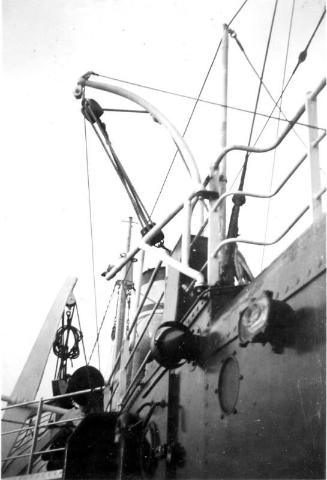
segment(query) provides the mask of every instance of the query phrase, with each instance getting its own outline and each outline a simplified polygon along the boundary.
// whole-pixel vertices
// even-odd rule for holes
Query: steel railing
[[[162,252],[156,250],[155,254],[157,258],[193,279],[199,285],[204,283],[204,277],[200,272],[189,267],[188,262],[191,243],[190,226],[195,204],[200,199],[202,200],[207,195],[211,193],[204,189],[208,184],[211,177],[207,176],[202,185],[192,190],[183,203],[179,205],[163,220],[147,233],[135,248],[130,251],[123,260],[106,275],[107,280],[112,279],[140,250],[147,251],[155,251],[149,244],[150,240],[179,213],[184,209],[184,225],[182,235],[182,259],[179,261]],[[250,153],[263,153],[271,151],[277,148],[283,141],[306,110],[309,110],[308,105],[315,100],[318,95],[326,85],[326,79],[323,79],[314,91],[308,95],[307,102],[301,106],[277,140],[270,146],[263,148],[252,147],[241,145],[233,145],[224,149],[211,167],[210,171],[216,171],[224,158],[230,151],[244,151]],[[292,177],[299,166],[303,163],[306,158],[311,156],[311,150],[316,149],[321,141],[325,136],[325,131],[322,135],[310,143],[309,151],[290,172],[284,181],[273,194],[262,195],[252,192],[228,192],[220,197],[214,207],[214,211],[230,195],[238,194],[260,198],[270,198],[278,193],[288,180]],[[208,252],[208,263],[213,259],[213,252]],[[208,222],[207,219],[200,228],[202,233]],[[318,200],[317,192],[313,192],[312,196],[313,200]],[[215,248],[216,255],[218,249],[223,247]]]
[[[83,416],[78,416],[70,418],[66,420],[61,420],[53,422],[50,422],[45,425],[41,424],[41,417],[43,412],[44,412],[48,402],[52,402],[59,399],[66,398],[73,398],[80,395],[104,390],[106,386],[86,389],[77,392],[33,400],[15,403],[1,408],[4,411],[15,408],[23,407],[30,407],[34,408],[37,407],[37,413],[34,425],[11,430],[6,432],[2,432],[1,435],[6,435],[33,430],[32,441],[30,452],[5,457],[0,461],[3,463],[15,460],[21,458],[28,458],[27,473],[31,473],[33,465],[33,460],[35,456],[43,454],[47,452],[64,451],[64,448],[37,451],[36,449],[37,443],[40,437],[39,434],[40,428],[44,428],[46,430],[57,425],[68,424],[83,419]],[[68,412],[71,410],[60,408],[60,415]],[[21,444],[16,450],[22,447]],[[6,401],[8,401],[8,397],[6,397]]]

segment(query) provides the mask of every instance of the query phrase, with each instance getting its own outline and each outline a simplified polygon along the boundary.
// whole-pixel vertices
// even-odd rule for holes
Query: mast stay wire
[[[111,302],[117,287],[118,287],[118,292],[120,287],[120,286],[124,284],[133,262],[130,262],[129,266],[122,281],[123,282],[116,281],[116,282],[113,289],[108,301],[99,329],[98,328],[96,339],[92,348],[92,350],[87,364],[89,364],[93,355],[96,345],[99,345],[99,340],[101,331],[103,327]],[[117,310],[116,312],[115,319],[117,315]]]
[[[256,117],[256,112],[258,107],[263,81],[272,35],[276,14],[278,4],[278,0],[275,0],[274,8],[269,32],[265,52],[260,78],[252,120],[248,142],[248,146],[250,146]],[[244,195],[239,194],[232,197],[233,205],[230,217],[228,230],[227,234],[227,238],[238,237],[238,223],[240,210],[241,206],[245,204],[246,200]],[[223,266],[223,270],[225,273],[223,277],[223,282],[227,284],[233,284],[236,271],[236,266],[235,261],[233,261],[235,249],[235,244],[231,244],[226,247],[226,258]],[[243,190],[249,156],[247,151],[241,172],[241,177],[238,190],[241,191]]]
[[[308,50],[313,38],[319,27],[325,15],[326,11],[326,7],[325,7],[321,16],[305,48],[299,55],[298,61],[295,67],[286,84],[280,94],[276,102],[278,104],[286,90],[299,65],[306,59],[306,54],[304,58],[303,52]],[[272,117],[272,115],[276,107],[276,104],[271,111],[269,115],[267,115],[267,120],[263,126],[255,141],[253,146],[255,147],[257,144],[268,123]],[[309,128],[313,128],[315,127],[304,123],[296,122],[296,124],[308,127]],[[242,170],[242,166],[234,180],[231,187],[231,189],[240,174]],[[251,153],[250,151],[249,155],[250,157]]]
[[[198,95],[194,104],[190,115],[182,135],[184,137],[187,131],[197,106],[199,102],[200,98],[205,86],[216,59],[222,43],[222,38],[221,38],[208,70],[201,87]],[[178,153],[178,150],[176,149],[173,157],[157,197],[154,203],[153,207],[151,211],[151,215],[152,215],[157,205],[172,168]],[[246,4],[248,0],[245,0],[233,16],[227,25],[227,29],[229,27],[239,14],[243,8]]]
[[[277,120],[278,126],[281,120],[288,122],[289,121],[282,109],[278,105],[280,99],[277,101],[275,100],[265,83],[262,80],[262,85],[268,95],[278,109],[278,117],[272,117]],[[256,76],[260,79],[260,76],[254,66],[237,36],[236,32],[230,29],[229,31],[230,35],[236,42]],[[306,145],[294,127],[293,131],[303,145]],[[281,118],[280,114],[283,114],[284,119]],[[256,115],[263,115],[257,112],[256,111]],[[267,114],[263,116],[269,117]]]
[[[252,120],[250,132],[248,142],[248,146],[250,146],[252,138],[258,105],[260,97],[263,80],[264,75],[266,66],[267,59],[271,41],[273,27],[275,22],[276,13],[278,4],[278,0],[275,0],[275,3],[271,22],[270,29],[265,52],[264,60],[260,77],[260,80],[256,99],[253,117]],[[238,190],[243,190],[248,161],[249,153],[247,152],[245,156],[245,159],[242,170],[241,178]]]
[[[252,138],[253,132],[256,116],[256,112],[258,107],[263,80],[264,75],[269,51],[276,14],[278,4],[278,0],[275,0],[274,8],[267,42],[265,52],[264,59],[260,76],[259,86],[258,88],[253,116],[250,131],[248,142],[248,146],[250,146]],[[234,237],[238,236],[238,221],[240,208],[245,202],[245,195],[234,195],[232,200],[234,204],[232,209],[227,236],[227,238]],[[240,191],[243,190],[249,157],[248,152],[246,152],[244,161],[241,172],[241,177],[238,190]],[[230,255],[234,249],[234,244],[228,247]]]
[[[307,51],[311,43],[313,38],[319,27],[325,15],[326,11],[326,7],[325,7],[321,16],[315,28],[313,33],[310,38],[305,48],[299,55],[297,63],[295,67],[286,84],[282,90],[277,101],[278,104],[284,94],[285,91],[298,68],[300,64],[304,62],[307,56]],[[276,107],[277,106],[274,106],[268,118],[258,136],[254,144],[254,146],[255,146],[260,138]],[[310,124],[305,126],[311,128]],[[303,53],[306,52],[305,54]]]
[[[107,304],[100,326],[97,332],[96,339],[92,348],[87,364],[88,366],[92,358],[96,345],[99,349],[99,340],[100,334],[110,306],[111,302],[116,290],[118,283],[116,282],[113,289],[108,301]]]
[[[81,341],[82,343],[83,352],[85,363],[86,366],[87,364],[87,358],[85,345],[83,331],[82,329],[80,317],[77,304],[76,302],[76,311],[79,327],[79,328],[82,333]]]
[[[94,246],[93,223],[92,217],[91,196],[90,186],[89,165],[88,150],[87,133],[86,124],[86,120],[84,117],[84,127],[85,149],[86,166],[87,180],[88,194],[89,216],[89,222],[91,242],[91,251],[92,265],[93,283],[94,297],[95,317],[96,331],[98,331],[98,319],[97,296],[96,288],[95,271],[95,263]],[[100,350],[98,345],[98,361],[99,371],[101,366],[100,363]]]
[[[287,83],[285,87],[285,89],[297,70],[300,64],[304,62],[307,56],[307,52],[310,45],[322,21],[326,13],[326,5],[323,10],[322,14],[312,34],[303,51],[299,53],[298,61]]]
[[[287,43],[285,58],[284,64],[284,68],[282,82],[282,92],[285,84],[286,75],[286,71],[288,60],[291,33],[293,24],[294,12],[295,4],[295,0],[293,0],[292,5],[289,28]],[[268,231],[268,222],[270,211],[271,202],[271,198],[269,198],[267,208],[265,225],[264,242],[266,242],[267,235]],[[271,173],[270,182],[269,193],[271,192],[272,188],[275,167],[277,155],[277,149],[274,150],[272,169]],[[264,244],[262,251],[261,264],[260,271],[262,271],[266,247]],[[278,121],[277,125],[276,134],[276,139],[279,136],[280,122]],[[283,93],[280,99],[280,103],[279,116],[282,111]]]
[[[253,115],[251,114],[255,113],[251,110],[226,104],[224,104],[211,100],[199,98],[192,96],[188,95],[157,88],[142,84],[128,81],[109,76],[98,74],[93,74],[109,80],[118,82],[161,93],[174,96],[176,97],[194,101],[198,100],[199,103],[204,103],[209,105],[221,107],[233,110]],[[137,113],[149,113],[146,111],[139,111],[128,109],[118,109],[102,108],[106,112],[114,112]],[[299,125],[312,128],[319,130],[326,130],[322,127],[310,125],[306,123],[297,121],[296,124]],[[260,112],[256,112],[257,116],[261,116],[267,118],[278,120],[278,117]],[[285,118],[281,118],[280,121],[287,122],[289,121]]]

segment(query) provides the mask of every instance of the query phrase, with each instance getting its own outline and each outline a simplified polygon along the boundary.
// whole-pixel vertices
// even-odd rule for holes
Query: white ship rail
[[[8,456],[1,459],[2,464],[22,458],[28,459],[27,474],[32,473],[33,464],[35,457],[48,453],[60,452],[65,450],[65,448],[49,449],[47,447],[41,450],[37,450],[37,444],[40,437],[40,431],[42,428],[42,436],[46,430],[65,425],[71,424],[74,422],[82,420],[85,417],[80,415],[70,417],[64,420],[52,421],[45,424],[40,423],[43,412],[50,412],[64,415],[72,410],[65,409],[48,404],[64,398],[73,398],[83,394],[92,393],[98,391],[104,390],[105,386],[92,389],[87,389],[76,392],[43,398],[36,400],[32,400],[12,403],[0,409],[4,411],[16,408],[30,408],[32,411],[37,410],[36,416],[33,425],[0,433],[2,436],[7,435],[12,435],[19,433],[29,432],[33,429],[33,434],[31,439],[29,438],[29,445],[24,449],[26,450],[30,445],[30,451],[27,453],[20,453]],[[9,401],[8,397],[2,397],[2,400]],[[20,446],[16,450],[21,451]]]

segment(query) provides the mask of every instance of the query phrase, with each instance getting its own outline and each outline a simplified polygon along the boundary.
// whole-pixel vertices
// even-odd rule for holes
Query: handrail
[[[26,432],[30,430],[34,430],[33,432],[31,450],[29,453],[3,457],[2,462],[14,460],[20,458],[29,457],[27,469],[27,473],[30,474],[32,470],[34,456],[45,453],[42,451],[35,451],[41,427],[45,431],[50,427],[52,427],[56,424],[65,423],[69,423],[75,420],[84,418],[82,417],[77,417],[67,420],[55,422],[50,422],[45,425],[41,425],[41,417],[44,410],[47,406],[43,403],[56,399],[81,395],[83,393],[89,393],[100,390],[102,390],[106,387],[98,387],[94,389],[89,389],[69,394],[65,394],[45,399],[42,398],[38,400],[28,401],[19,403],[2,408],[2,410],[7,410],[11,408],[24,407],[28,407],[37,403],[37,414],[35,422],[33,426],[12,430],[4,433],[5,435],[22,432]],[[59,449],[51,449],[50,452],[61,451],[65,451],[64,447]],[[68,409],[60,409],[64,412],[59,413],[65,413],[69,411]]]
[[[143,238],[143,242],[150,242],[153,237],[165,226],[181,211],[183,207],[183,203],[181,203],[163,220],[154,226]],[[112,269],[105,275],[106,280],[111,280],[138,252],[142,249],[141,246],[138,246],[129,251],[124,258]],[[193,190],[192,195],[196,194]]]
[[[145,292],[143,297],[138,307],[135,315],[126,338],[129,339],[131,334],[133,331],[136,325],[137,321],[145,302],[160,269],[163,261],[159,261],[155,269],[152,274]]]
[[[6,407],[2,407],[2,410],[6,410],[12,408],[16,408],[14,407],[18,405],[21,406],[25,406],[30,409],[35,410],[37,409],[37,403],[39,401],[35,401],[36,403],[35,405],[29,403],[25,405],[21,405],[18,401],[19,400],[15,400],[10,397],[6,395],[1,395],[1,400],[6,402],[12,405]],[[43,411],[49,412],[51,413],[64,414],[67,412],[67,409],[51,405],[45,405],[43,409]],[[1,421],[6,421],[6,419],[1,419]],[[13,423],[17,423],[15,422],[13,421]]]
[[[135,386],[139,376],[151,356],[151,351],[149,351],[136,373],[129,386],[126,391],[121,403],[123,406],[125,402],[126,404],[126,400],[128,397],[128,395],[132,388]]]
[[[302,164],[307,157],[308,157],[308,153],[305,153],[301,158],[294,166],[288,174],[280,184],[276,188],[272,193],[268,194],[261,194],[253,192],[249,192],[236,190],[237,191],[229,191],[220,196],[212,208],[212,211],[214,211],[218,208],[221,203],[227,199],[227,197],[237,195],[248,196],[256,198],[260,198],[267,199],[274,197],[285,185],[288,181]],[[192,246],[195,242],[198,237],[202,234],[208,224],[208,218],[202,223],[202,224],[199,230],[194,238],[190,244]],[[326,131],[325,130],[311,145],[312,147],[316,147],[323,139],[326,135]],[[207,262],[203,265],[206,266]],[[191,283],[194,285],[194,282]],[[203,269],[200,270],[203,271]]]
[[[226,155],[230,152],[235,150],[239,150],[254,153],[264,153],[272,150],[279,146],[283,140],[292,129],[295,124],[305,111],[307,105],[303,104],[294,116],[289,122],[288,126],[286,127],[284,131],[272,145],[268,147],[262,148],[253,147],[241,145],[235,145],[225,148],[219,155],[217,159],[212,166],[212,170],[217,170],[221,162]],[[310,99],[314,99],[326,85],[326,78],[323,78],[322,80],[316,88],[310,95]],[[205,182],[209,181],[208,176]]]
[[[291,229],[300,219],[310,208],[310,205],[307,205],[297,216],[287,228],[275,239],[269,242],[263,242],[247,239],[241,237],[231,238],[226,239],[219,243],[211,255],[212,258],[216,256],[219,250],[226,245],[233,243],[245,243],[249,244],[265,246],[269,246],[275,244],[281,240]],[[319,198],[326,192],[327,188],[323,187],[314,197]]]
[[[27,469],[27,473],[30,474],[32,470],[33,458],[37,442],[37,440],[39,428],[41,418],[43,403],[43,399],[41,398],[39,402],[37,413],[37,417],[36,417],[33,435],[32,442],[31,450]]]
[[[113,367],[110,375],[108,381],[105,382],[106,386],[110,386],[111,381],[117,368],[119,364],[120,360],[122,354],[123,346],[122,346],[117,356],[115,363]]]
[[[92,389],[88,389],[82,390],[75,392],[63,394],[61,395],[44,398],[43,401],[44,403],[64,398],[73,397],[87,393],[91,393],[105,389],[105,386],[100,386],[102,387],[97,387]],[[39,404],[40,400],[29,400],[31,401],[27,401],[14,404],[6,406],[7,407],[1,407],[1,410],[8,410],[14,408],[21,407],[25,407],[29,405],[35,404]],[[66,413],[71,410],[69,409],[61,409],[64,411],[61,413]]]
[[[157,310],[164,295],[164,292],[162,292],[159,298],[153,308],[146,324],[141,334],[128,359],[125,364],[124,369],[126,369],[133,357],[140,343],[154,316]]]
[[[234,195],[251,196],[249,197],[268,199],[274,197],[285,185],[288,181],[302,164],[307,157],[308,157],[308,153],[305,153],[301,158],[295,165],[280,184],[276,188],[272,193],[268,194],[261,194],[252,192],[240,191],[229,191],[222,195],[216,202],[212,208],[214,212],[219,206],[228,196]],[[326,132],[324,132],[312,143],[312,147],[316,147],[322,140],[326,136]]]
[[[85,416],[82,416],[78,417],[74,417],[70,419],[64,420],[60,420],[52,422],[50,422],[44,425],[41,425],[41,428],[47,429],[56,427],[57,425],[64,424],[62,425],[67,424],[78,420],[82,420]],[[1,432],[2,437],[3,436],[15,433],[18,433],[30,430],[34,428],[34,425],[27,427],[23,427],[19,429],[12,430],[4,432]]]
[[[143,242],[142,249],[146,251],[151,251],[152,255],[154,255],[158,258],[163,261],[168,265],[172,267],[197,281],[196,284],[200,285],[204,285],[204,277],[202,273],[188,266],[187,264],[180,262],[172,257],[158,250],[159,249],[153,250],[150,246]]]
[[[45,453],[51,453],[61,451],[65,451],[65,448],[61,447],[63,448],[52,449],[48,450],[36,451],[33,453],[33,456],[42,455]],[[1,460],[2,463],[6,461],[13,460],[19,458],[27,457],[31,455],[30,453],[26,453],[28,454],[23,454],[7,457]]]

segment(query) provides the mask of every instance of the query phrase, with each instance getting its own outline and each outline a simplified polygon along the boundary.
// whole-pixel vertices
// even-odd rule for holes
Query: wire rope
[[[99,328],[97,332],[96,339],[92,348],[91,353],[88,360],[87,364],[88,366],[93,356],[94,351],[97,345],[99,348],[99,339],[101,331],[109,309],[110,305],[118,284],[116,282],[115,284],[109,299],[104,313],[103,316],[102,321]]]
[[[84,128],[85,148],[86,166],[87,180],[88,194],[89,216],[89,221],[91,241],[91,250],[92,264],[93,284],[94,296],[95,316],[96,330],[98,331],[98,320],[97,297],[96,289],[95,272],[95,266],[94,243],[93,229],[92,216],[91,198],[90,185],[89,169],[88,150],[87,134],[86,125],[86,120],[84,117]],[[98,345],[98,359],[99,371],[101,366],[100,363],[100,351]]]
[[[84,102],[84,108],[87,107],[87,116],[91,115],[93,121],[90,122],[92,127],[101,143],[108,157],[121,181],[131,202],[142,227],[148,226],[151,222],[151,219],[142,201],[115,151],[110,140],[105,124],[101,122],[99,118],[92,109],[91,102],[85,99]],[[104,140],[95,126],[95,123],[105,139]]]
[[[263,80],[262,85],[268,95],[273,102],[275,107],[279,108],[279,113],[278,117],[274,117],[270,116],[270,118],[276,119],[279,126],[280,121],[290,122],[282,110],[278,105],[280,99],[277,101],[275,100],[270,91]],[[231,30],[231,36],[236,42],[248,63],[255,74],[260,81],[260,76],[246,52],[242,44],[239,40],[235,32]],[[293,127],[293,131],[303,145],[307,145],[305,143],[295,129]],[[256,111],[256,115],[263,116],[269,118],[268,115],[257,112]],[[280,113],[283,115],[283,119],[281,118]],[[300,122],[297,123],[300,124]],[[289,38],[288,41],[289,43]]]
[[[261,72],[259,85],[256,99],[254,111],[248,142],[248,146],[250,146],[252,138],[253,132],[256,116],[256,112],[258,107],[264,74],[270,46],[273,28],[275,20],[278,3],[278,0],[275,0],[274,8],[267,42],[262,70]],[[245,156],[245,160],[243,166],[240,183],[238,190],[242,190],[244,185],[245,177],[248,163],[249,153],[247,152]]]
[[[187,131],[194,114],[196,108],[199,102],[199,99],[205,86],[207,80],[215,61],[219,51],[222,41],[220,40],[212,61],[210,65],[204,80],[200,89],[200,91],[193,107],[182,135],[184,137]],[[179,150],[176,149],[168,169],[163,181],[160,189],[153,206],[151,211],[151,215],[152,215],[156,207],[163,190],[173,166]]]
[[[262,134],[271,118],[275,118],[272,115],[277,105],[284,94],[292,78],[300,63],[301,63],[306,59],[302,59],[302,61],[298,61],[295,67],[286,84],[282,90],[277,100],[275,105],[271,111],[269,115],[267,115],[267,120],[263,126],[255,141],[253,146],[256,146]],[[321,16],[309,40],[306,45],[304,51],[307,51],[311,43],[313,38],[317,31],[325,15],[326,11],[326,7],[325,7]],[[296,122],[296,124],[310,128],[316,128],[309,124],[300,122]],[[241,168],[235,177],[231,187],[232,188],[235,183],[241,172],[243,167]],[[325,128],[317,127],[322,130],[325,131]],[[302,57],[300,53],[299,58]]]
[[[93,355],[95,348],[98,343],[99,346],[99,340],[100,334],[110,306],[113,297],[115,292],[118,285],[117,281],[114,286],[113,290],[109,298],[100,326],[97,332],[96,340],[95,341],[88,361],[87,364],[89,364]],[[132,266],[132,262],[130,262],[123,279],[122,282],[126,281],[127,276]]]
[[[87,358],[85,344],[84,339],[84,335],[82,335],[81,342],[82,342],[83,356],[84,354],[85,365],[87,365]],[[77,304],[76,305],[76,311],[79,327],[80,331],[83,333],[79,312]]]
[[[264,59],[261,71],[259,83],[251,126],[248,141],[248,146],[250,146],[252,138],[256,116],[256,112],[258,107],[263,80],[268,56],[276,14],[278,4],[278,0],[275,0],[274,6],[265,52]],[[233,203],[234,203],[230,217],[229,226],[227,236],[229,238],[238,236],[238,223],[240,208],[245,202],[245,197],[239,194],[233,196]],[[235,245],[229,245],[226,249],[226,258],[225,262],[226,278],[226,283],[232,283],[235,276],[235,263],[233,263],[234,267],[231,269],[231,259],[234,257]],[[238,188],[239,192],[243,190],[249,156],[247,151],[245,157],[242,169],[240,182]]]
[[[306,55],[302,55],[305,50],[306,53],[308,49],[314,36],[318,29],[323,19],[326,12],[326,8],[324,8],[324,10],[315,28],[313,33],[310,38],[304,50],[300,53],[298,62],[297,63],[292,73],[289,78],[280,95],[276,103],[279,103],[280,100],[287,88],[296,71],[298,67],[305,59],[307,54]],[[256,145],[267,125],[276,107],[277,106],[274,106],[267,120],[261,130],[255,141],[254,146]],[[312,128],[310,125],[306,125],[307,127]],[[302,58],[301,62],[300,58]]]
[[[200,98],[205,86],[216,59],[222,43],[222,39],[220,39],[219,43],[212,60],[195,102],[185,128],[183,132],[183,138],[187,131],[194,114],[196,108],[199,102]],[[153,207],[151,211],[151,215],[152,215],[157,205],[172,168],[176,158],[178,151],[176,150],[173,157],[168,169],[157,197],[154,203]],[[245,0],[237,11],[227,25],[227,29],[236,18],[242,10],[246,4],[248,0]]]
[[[189,100],[194,101],[198,100],[199,103],[204,103],[209,105],[216,106],[233,110],[252,115],[254,112],[248,109],[227,104],[223,104],[212,100],[204,99],[188,95],[157,88],[142,84],[128,81],[123,79],[97,74],[99,76],[110,80],[115,81],[129,85],[135,86],[153,91],[162,93],[182,98]],[[104,111],[118,111],[130,113],[149,113],[145,111],[140,111],[116,109],[111,109],[103,108]],[[296,122],[297,125],[308,127],[320,130],[325,130],[323,127],[315,126],[302,122]],[[278,117],[260,112],[257,112],[257,116],[261,116],[265,118],[269,118],[274,120],[278,120]],[[287,118],[281,118],[279,121],[288,122]]]
[[[307,52],[310,45],[322,21],[326,13],[326,7],[325,5],[322,15],[321,15],[317,24],[303,51],[299,53],[298,61],[287,83],[285,87],[285,89],[297,70],[300,64],[304,62],[307,56]]]
[[[293,23],[294,14],[295,0],[293,0],[292,5],[288,35],[284,65],[284,68],[282,82],[282,92],[284,87],[286,75],[286,71],[288,60],[290,41]],[[265,244],[267,236],[268,230],[268,222],[270,210],[271,198],[269,198],[267,208],[265,224],[264,242]],[[271,192],[272,188],[275,167],[277,154],[277,149],[275,149],[273,159],[272,170],[270,180],[269,194]],[[262,251],[261,264],[260,271],[262,271],[265,253],[266,247],[264,244]],[[276,139],[279,135],[280,122],[278,122],[276,132]],[[283,94],[280,100],[280,105],[279,116],[282,109]]]

